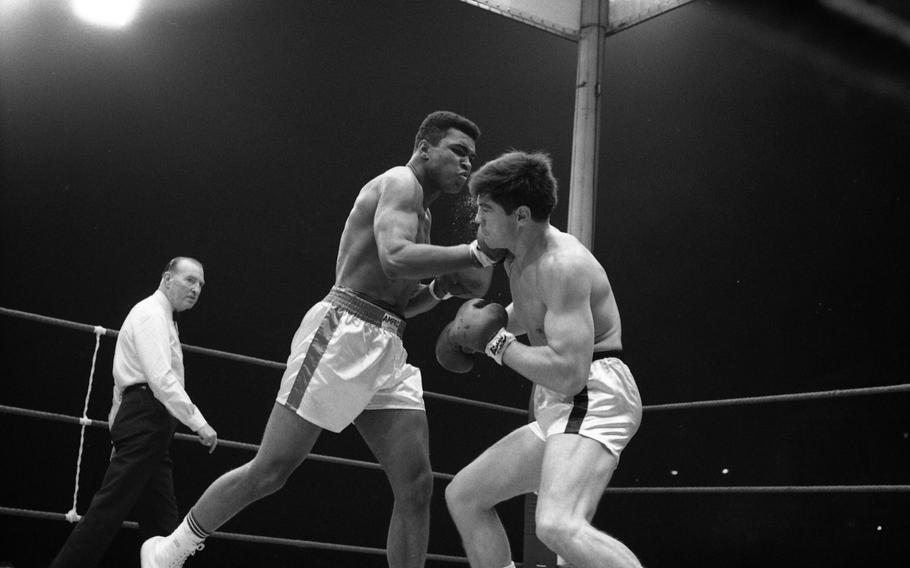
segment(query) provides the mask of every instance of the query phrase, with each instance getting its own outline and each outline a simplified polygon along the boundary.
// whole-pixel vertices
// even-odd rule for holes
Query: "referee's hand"
[[[209,448],[209,454],[213,453],[218,443],[218,439],[216,431],[210,426],[207,424],[196,432],[197,435],[201,444]]]

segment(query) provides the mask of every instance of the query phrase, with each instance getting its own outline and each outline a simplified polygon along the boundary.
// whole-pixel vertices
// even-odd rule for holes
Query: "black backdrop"
[[[5,4],[0,32],[0,150],[2,154],[2,306],[116,329],[131,305],[152,291],[164,262],[181,253],[203,260],[208,283],[199,305],[181,319],[182,339],[190,343],[283,362],[301,314],[331,286],[338,237],[353,197],[365,181],[409,157],[413,134],[425,113],[442,108],[461,112],[480,124],[479,164],[512,147],[551,152],[564,193],[553,223],[565,228],[575,82],[575,44],[456,1],[159,2],[144,6],[132,28],[102,32],[77,20],[63,2]],[[900,332],[906,317],[906,150],[910,145],[907,50],[801,2],[762,4],[700,0],[607,39],[595,252],[611,276],[622,309],[626,349],[646,404],[907,383],[907,356]],[[847,484],[907,483],[908,441],[907,394],[693,411],[650,411],[614,478],[613,486]],[[595,523],[628,543],[648,566],[898,565],[907,558],[907,494],[606,495]],[[224,530],[383,548],[390,497],[381,473],[373,471],[307,461],[282,493],[253,506]],[[78,416],[85,397],[94,339],[89,334],[3,317],[4,367],[0,403]],[[70,509],[79,432],[74,426],[2,414],[5,473],[0,506],[60,512]],[[258,442],[281,372],[186,354],[188,389],[223,439]],[[432,341],[458,305],[452,303],[410,323],[406,339],[412,362],[423,368],[426,390],[524,408],[530,390],[524,380],[481,361],[470,376],[447,375],[432,360]],[[521,421],[521,417],[429,399],[433,470],[452,473]],[[380,557],[212,541],[193,566],[382,566]],[[20,566],[45,566],[71,529],[63,522],[1,516],[0,558]],[[185,509],[219,473],[250,458],[249,452],[223,448],[210,458],[195,444],[175,443],[178,500]],[[470,206],[462,199],[442,198],[434,209],[436,243],[464,242],[470,237]],[[78,508],[83,512],[103,473],[110,445],[104,430],[87,430]],[[102,339],[88,415],[104,419],[109,408],[112,340]],[[463,554],[442,502],[442,481],[437,483],[430,552]],[[353,430],[319,440],[317,453],[372,459]],[[105,566],[135,566],[136,533],[123,531]],[[520,560],[522,506],[516,501],[501,508]],[[491,295],[508,300],[500,273]]]

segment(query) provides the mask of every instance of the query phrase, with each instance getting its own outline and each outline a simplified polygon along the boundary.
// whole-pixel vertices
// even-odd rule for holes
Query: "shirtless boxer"
[[[462,190],[471,171],[479,129],[470,121],[453,113],[441,111],[428,115],[417,132],[412,156],[406,166],[394,167],[367,183],[357,196],[342,233],[336,263],[336,282],[330,293],[307,312],[292,341],[290,357],[259,449],[252,461],[219,477],[203,494],[171,536],[150,538],[143,544],[140,555],[143,568],[178,567],[201,546],[204,538],[253,502],[279,490],[308,455],[323,429],[338,433],[353,422],[387,474],[395,499],[388,534],[388,562],[391,567],[423,567],[427,548],[432,475],[429,462],[428,435],[420,371],[407,363],[401,339],[406,319],[426,311],[451,294],[484,295],[490,283],[493,260],[479,242],[448,247],[429,245],[431,203],[443,193],[456,194]],[[442,274],[426,287],[419,281]]]
[[[506,534],[494,508],[497,503],[537,490],[536,529],[538,538],[553,551],[578,568],[641,567],[635,555],[618,540],[592,527],[591,520],[623,449],[640,426],[641,399],[630,371],[620,358],[622,347],[620,317],[608,277],[600,263],[577,239],[551,226],[548,219],[556,203],[556,184],[547,155],[512,152],[484,165],[471,179],[470,189],[478,204],[479,237],[490,247],[509,249],[504,264],[509,277],[512,302],[507,308],[480,300],[468,300],[442,334],[436,349],[441,365],[460,372],[471,366],[471,353],[484,353],[533,382],[535,420],[501,439],[458,473],[446,489],[447,504],[461,536],[471,565],[476,568],[513,567]],[[527,334],[530,346],[514,340],[519,334]]]

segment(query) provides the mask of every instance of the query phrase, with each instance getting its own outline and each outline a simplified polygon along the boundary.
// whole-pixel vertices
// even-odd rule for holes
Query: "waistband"
[[[123,394],[125,394],[136,391],[147,390],[151,389],[147,383],[138,383],[127,386],[123,390]]]
[[[621,358],[622,354],[622,350],[611,350],[609,351],[597,352],[593,354],[592,361],[595,361],[606,358]]]
[[[334,286],[324,300],[329,303],[346,311],[364,321],[381,328],[402,338],[406,323],[402,317],[372,303],[361,297],[351,290],[343,287]]]

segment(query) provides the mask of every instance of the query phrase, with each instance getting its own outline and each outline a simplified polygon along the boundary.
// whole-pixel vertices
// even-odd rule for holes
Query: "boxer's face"
[[[472,170],[472,162],[476,157],[474,140],[463,132],[451,127],[436,146],[427,145],[425,151],[428,156],[428,166],[434,174],[434,178],[443,192],[452,194],[460,192],[464,188]]]
[[[514,241],[517,228],[516,211],[508,215],[501,206],[490,199],[489,195],[478,195],[476,199],[477,203],[477,213],[474,220],[479,226],[479,233],[487,245],[493,248],[509,248]]]

